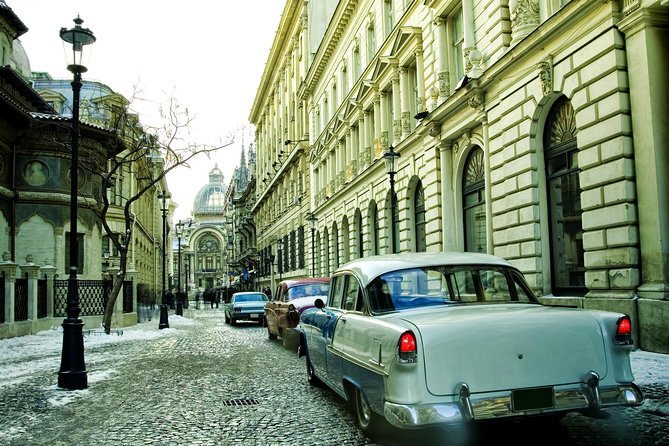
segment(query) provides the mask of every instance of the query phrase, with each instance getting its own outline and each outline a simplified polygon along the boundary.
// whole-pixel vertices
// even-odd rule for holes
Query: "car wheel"
[[[323,383],[315,374],[313,366],[311,362],[308,354],[307,353],[306,358],[307,376],[309,384],[316,387],[322,387]]]
[[[378,434],[383,420],[373,412],[366,398],[357,386],[354,391],[354,416],[359,427],[368,437],[373,438]]]
[[[268,338],[269,340],[273,341],[277,339],[277,335],[273,334],[270,330],[269,326],[267,326]]]
[[[235,324],[236,326],[236,319],[234,317],[230,316],[230,324],[234,326]]]
[[[230,320],[227,314],[227,312],[224,317],[225,321],[226,324],[230,324]]]

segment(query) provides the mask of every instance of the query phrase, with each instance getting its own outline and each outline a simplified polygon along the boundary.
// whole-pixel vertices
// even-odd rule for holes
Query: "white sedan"
[[[537,416],[558,419],[568,412],[578,412],[590,416],[602,416],[602,410],[613,406],[639,406],[644,401],[641,392],[634,382],[628,355],[633,348],[631,319],[625,314],[542,305],[533,294],[519,271],[505,260],[483,253],[410,253],[362,258],[342,266],[332,276],[328,301],[317,300],[317,307],[302,312],[299,328],[301,332],[300,356],[305,356],[310,384],[325,384],[351,403],[358,426],[371,437],[388,422],[400,429],[470,421]]]

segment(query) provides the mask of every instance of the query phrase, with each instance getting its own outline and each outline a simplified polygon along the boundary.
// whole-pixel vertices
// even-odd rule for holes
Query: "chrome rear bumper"
[[[384,402],[384,414],[386,419],[395,426],[404,428],[417,427],[429,425],[455,423],[472,420],[476,421],[507,418],[518,418],[576,411],[589,416],[597,416],[601,409],[619,406],[640,406],[643,402],[643,396],[640,390],[634,383],[609,387],[599,387],[599,378],[595,372],[589,372],[585,383],[579,388],[555,388],[552,408],[517,411],[512,410],[512,391],[496,392],[492,395],[480,394],[472,395],[467,384],[461,382],[452,402],[412,405]]]

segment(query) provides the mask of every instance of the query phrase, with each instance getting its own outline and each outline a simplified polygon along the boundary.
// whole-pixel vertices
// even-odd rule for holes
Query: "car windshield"
[[[291,287],[288,291],[288,299],[291,300],[302,297],[315,296],[328,296],[329,284],[327,283],[323,283],[321,284],[308,284],[296,286]]]
[[[234,301],[237,302],[243,302],[262,301],[266,301],[267,297],[262,293],[256,293],[252,294],[242,294],[234,296]]]
[[[536,301],[519,274],[508,268],[472,265],[458,266],[416,268],[390,272],[376,278],[368,285],[371,311],[376,312],[398,311],[425,306],[461,303],[494,303],[517,302],[534,303]]]

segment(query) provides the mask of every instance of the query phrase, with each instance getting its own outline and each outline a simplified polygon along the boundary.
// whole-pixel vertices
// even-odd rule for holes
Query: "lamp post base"
[[[159,329],[169,328],[168,313],[168,306],[164,304],[160,306],[160,314]]]
[[[63,345],[61,359],[61,365],[58,377],[58,387],[70,390],[78,390],[88,388],[87,377],[87,373],[84,360],[83,323],[82,319],[73,319],[67,318],[62,322],[63,332]]]

